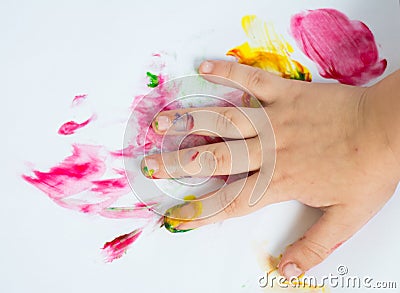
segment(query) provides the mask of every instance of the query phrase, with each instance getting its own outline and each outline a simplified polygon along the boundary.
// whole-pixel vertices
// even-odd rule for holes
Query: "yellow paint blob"
[[[249,39],[249,42],[246,42],[228,51],[227,55],[236,57],[240,63],[260,68],[267,71],[278,75],[284,78],[311,81],[311,74],[307,68],[289,57],[294,50],[292,46],[281,36],[275,32],[273,25],[270,25],[253,15],[249,15],[242,18],[242,26],[244,31]]]

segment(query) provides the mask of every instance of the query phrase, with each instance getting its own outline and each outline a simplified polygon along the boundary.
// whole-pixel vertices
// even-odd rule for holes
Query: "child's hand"
[[[199,217],[199,203],[194,202],[171,209],[170,217],[201,218],[193,221],[181,221],[173,228],[179,231],[195,228],[229,218],[248,214],[269,204],[295,199],[309,206],[320,208],[325,213],[301,238],[286,249],[279,265],[279,271],[286,277],[298,276],[323,260],[336,248],[355,233],[382,208],[394,192],[399,179],[400,169],[391,140],[379,115],[371,108],[379,96],[381,86],[368,88],[331,84],[309,83],[284,79],[255,68],[230,62],[213,61],[201,63],[200,72],[206,80],[221,82],[222,77],[237,83],[248,89],[263,104],[265,108],[215,108],[185,109],[160,113],[154,122],[160,134],[183,134],[195,131],[205,135],[211,135],[217,133],[221,136],[237,139],[226,143],[212,144],[162,155],[153,155],[146,157],[143,163],[151,166],[157,178],[179,177],[196,174],[196,176],[225,175],[250,171],[254,171],[252,175],[228,185],[217,191],[201,197],[202,210]],[[261,199],[252,207],[248,202],[255,202]],[[275,145],[271,126],[275,135]]]

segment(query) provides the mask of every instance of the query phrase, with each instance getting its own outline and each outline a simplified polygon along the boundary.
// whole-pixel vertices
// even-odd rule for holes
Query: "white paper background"
[[[73,112],[69,108],[72,97],[78,93],[88,93],[91,105],[106,120],[112,120],[129,105],[134,95],[143,93],[144,75],[149,66],[151,53],[159,51],[171,52],[177,59],[173,74],[180,75],[194,72],[194,64],[204,58],[223,58],[227,50],[246,41],[240,22],[242,15],[253,14],[274,22],[276,29],[294,43],[287,33],[290,16],[305,8],[334,7],[346,13],[350,18],[362,20],[372,29],[381,48],[381,55],[390,61],[386,74],[400,68],[400,13],[398,1],[168,1],[4,1],[0,2],[0,80],[3,104],[1,114],[1,168],[2,192],[0,262],[0,292],[254,292],[258,290],[258,280],[264,272],[257,262],[261,255],[256,251],[262,248],[277,255],[290,243],[298,238],[317,217],[318,213],[293,202],[271,206],[249,216],[187,233],[173,235],[163,229],[143,236],[123,258],[111,264],[104,264],[99,254],[102,244],[117,235],[132,230],[132,221],[107,220],[75,213],[58,207],[41,192],[21,180],[20,174],[25,171],[24,162],[30,161],[42,166],[50,166],[70,153],[70,143],[77,141],[93,142],[102,141],[114,147],[121,147],[123,129],[103,129],[94,126],[90,130],[91,138],[86,137],[89,127],[73,137],[59,137],[56,132],[61,123],[76,118],[86,117],[85,109]],[[328,259],[308,274],[321,275],[335,273],[339,263],[348,266],[351,275],[370,276],[377,280],[396,281],[400,287],[398,268],[400,261],[398,230],[400,199],[397,193],[378,215]],[[314,66],[297,48],[294,57],[310,68],[318,81]]]

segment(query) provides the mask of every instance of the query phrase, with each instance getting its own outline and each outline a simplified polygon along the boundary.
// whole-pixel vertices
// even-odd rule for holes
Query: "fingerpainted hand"
[[[325,259],[331,252],[355,233],[372,217],[377,213],[392,195],[399,180],[400,168],[377,118],[370,109],[370,101],[379,96],[379,92],[370,88],[348,86],[337,84],[319,84],[284,79],[255,68],[230,62],[210,61],[200,65],[200,72],[206,80],[227,84],[244,87],[262,103],[262,108],[218,108],[185,109],[161,112],[155,119],[153,126],[159,134],[173,135],[193,132],[204,135],[219,135],[233,140],[174,152],[148,156],[143,160],[143,168],[158,178],[238,174],[251,171],[249,176],[227,185],[217,191],[202,196],[197,200],[171,208],[165,219],[166,228],[174,232],[185,231],[229,218],[248,214],[270,204],[294,199],[308,206],[320,208],[324,214],[301,238],[286,249],[278,267],[280,272],[287,278],[300,275]]]

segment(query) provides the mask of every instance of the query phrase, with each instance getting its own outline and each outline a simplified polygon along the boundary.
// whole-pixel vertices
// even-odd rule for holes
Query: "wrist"
[[[378,83],[366,89],[363,99],[363,115],[369,139],[365,143],[372,144],[376,143],[376,147],[380,149],[380,153],[384,156],[388,163],[388,171],[398,180],[400,180],[400,71],[393,73]]]

